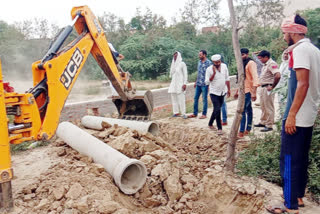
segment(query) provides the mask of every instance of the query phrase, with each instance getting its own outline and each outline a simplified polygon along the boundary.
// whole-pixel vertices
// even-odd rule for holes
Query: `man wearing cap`
[[[206,73],[205,81],[209,86],[209,92],[211,100],[212,101],[214,110],[213,110],[209,123],[209,128],[213,129],[213,123],[215,119],[217,121],[216,122],[218,130],[218,135],[223,134],[222,132],[221,115],[221,107],[223,103],[225,94],[229,97],[230,95],[230,84],[228,68],[227,68],[226,64],[222,63],[221,62],[221,55],[217,54],[211,57],[213,64],[207,68]]]
[[[187,117],[192,118],[197,117],[198,113],[198,108],[199,98],[202,93],[203,107],[202,116],[199,117],[199,119],[205,119],[206,117],[208,104],[207,100],[208,94],[208,86],[205,82],[206,70],[212,63],[207,58],[207,54],[206,50],[202,50],[199,52],[199,56],[198,69],[197,79],[194,85],[195,89],[194,104],[194,109],[193,114],[192,114]]]
[[[249,57],[249,50],[246,48],[241,48],[241,53],[245,75],[245,99],[244,110],[242,114],[242,117],[240,125],[240,130],[238,136],[240,138],[242,138],[250,133],[252,127],[253,113],[252,108],[252,104],[251,100],[254,101],[256,100],[256,94],[257,88],[259,84],[258,79],[257,66],[255,62]],[[238,89],[235,94],[235,98],[239,97],[238,96]]]
[[[284,20],[281,27],[283,32],[284,40],[288,43],[289,63],[290,75],[288,89],[286,108],[283,118],[281,142],[280,163],[280,171],[283,182],[283,187],[284,205],[276,207],[272,206],[267,208],[268,211],[274,213],[282,213],[286,212],[293,213],[299,213],[299,207],[304,206],[302,198],[304,197],[307,180],[308,156],[312,135],[314,123],[317,117],[320,100],[320,53],[319,49],[315,47],[305,35],[307,32],[307,23],[301,16],[295,15]]]
[[[253,126],[258,127],[264,127],[259,131],[264,132],[272,131],[273,129],[275,111],[274,106],[274,95],[271,91],[275,88],[279,81],[281,76],[277,63],[270,58],[270,54],[267,50],[262,50],[258,55],[259,60],[264,64],[260,78],[261,92],[261,102],[260,100],[261,108],[261,116],[259,124]]]

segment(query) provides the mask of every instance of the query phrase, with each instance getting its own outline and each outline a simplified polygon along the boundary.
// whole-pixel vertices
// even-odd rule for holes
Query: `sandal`
[[[274,214],[280,214],[286,212],[286,206],[285,208],[284,204],[276,204],[278,205],[273,205],[266,207],[266,210],[271,213]]]
[[[222,130],[218,130],[217,133],[217,135],[223,135],[224,134]]]
[[[215,130],[217,129],[213,126],[209,126],[208,125],[209,129]]]
[[[272,205],[267,207],[266,208],[267,211],[273,214],[299,214],[299,210],[295,211],[297,212],[292,212],[288,211],[286,207],[285,208],[284,204],[281,203],[281,204]]]
[[[204,119],[208,117],[205,115],[201,115],[203,116],[199,117],[199,119]]]
[[[188,115],[188,118],[193,118],[198,117],[196,115],[192,114],[193,115]]]
[[[298,203],[298,207],[305,207],[305,204],[303,203],[299,204],[299,201]],[[281,196],[284,200],[284,195],[282,194],[281,195]]]

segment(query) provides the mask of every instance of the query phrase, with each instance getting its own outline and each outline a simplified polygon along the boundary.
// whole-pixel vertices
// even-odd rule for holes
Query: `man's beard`
[[[288,44],[288,46],[290,46],[294,44],[294,42],[290,34],[289,36],[289,41],[287,42]]]
[[[214,65],[218,70],[220,67],[220,65],[215,65],[214,63]]]

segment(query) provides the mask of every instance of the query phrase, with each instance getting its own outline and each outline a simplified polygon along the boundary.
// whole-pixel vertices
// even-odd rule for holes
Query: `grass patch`
[[[17,153],[19,152],[28,150],[31,145],[32,143],[33,144],[32,149],[33,148],[44,146],[46,146],[52,141],[27,141],[19,144],[11,144],[10,146],[10,150],[12,154]],[[33,143],[37,142],[38,143],[34,144]]]
[[[19,144],[12,144],[10,145],[10,149],[11,153],[15,153],[20,151],[24,151],[28,150],[28,146],[29,147],[31,143],[34,143],[31,141],[27,141]]]

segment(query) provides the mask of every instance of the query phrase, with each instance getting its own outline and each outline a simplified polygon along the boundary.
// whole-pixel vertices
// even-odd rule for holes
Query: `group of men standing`
[[[271,92],[277,85],[279,81],[281,76],[280,71],[276,62],[272,60],[268,51],[264,50],[260,51],[258,55],[259,60],[263,66],[261,70],[260,77],[258,78],[257,64],[254,60],[249,57],[249,51],[246,47],[241,49],[241,54],[243,62],[244,70],[245,99],[244,110],[242,114],[242,119],[240,125],[240,130],[238,136],[239,138],[243,138],[244,136],[249,134],[252,128],[253,113],[252,110],[252,101],[256,101],[257,95],[257,89],[260,85],[260,99],[261,113],[260,122],[253,126],[258,127],[262,127],[261,132],[266,132],[274,130],[272,127],[274,123],[275,112],[274,103],[274,93]],[[239,97],[238,96],[238,91],[236,91],[235,98]]]
[[[223,123],[221,119],[221,109],[225,101],[224,99],[225,95],[230,96],[230,89],[229,72],[226,64],[223,63],[221,55],[216,54],[211,57],[211,61],[207,59],[207,54],[206,50],[201,50],[199,53],[199,57],[197,79],[194,85],[195,89],[194,104],[194,109],[193,114],[187,116],[185,110],[185,94],[187,79],[187,68],[185,64],[182,60],[180,52],[174,52],[173,58],[170,70],[170,76],[172,80],[168,91],[171,95],[173,110],[173,118],[181,115],[184,119],[197,117],[198,113],[198,105],[200,96],[202,93],[203,107],[202,115],[198,118],[203,119],[207,118],[207,113],[208,103],[207,98],[209,94],[214,107],[214,110],[211,115],[209,122],[209,128],[213,129],[213,122],[216,120],[218,130],[218,134],[222,134],[222,124],[227,125],[226,116],[226,111],[224,114]]]
[[[202,114],[198,119],[203,119],[207,118],[207,113],[208,103],[207,98],[209,93],[213,106],[213,110],[208,125],[209,129],[215,129],[212,122],[216,121],[218,134],[222,134],[222,125],[227,125],[227,118],[225,98],[230,96],[230,83],[228,67],[222,60],[222,56],[218,54],[211,56],[211,62],[207,57],[206,49],[199,52],[199,57],[197,79],[194,85],[195,89],[193,114],[186,116],[185,93],[187,81],[187,69],[186,64],[182,61],[181,52],[175,52],[173,58],[170,71],[170,76],[172,79],[169,89],[171,96],[173,108],[173,117],[181,116],[184,118],[195,118],[198,114],[198,107],[200,95],[202,94],[203,107]],[[252,108],[252,101],[256,100],[258,86],[261,86],[261,107],[262,113],[260,121],[255,127],[263,127],[262,132],[265,132],[273,130],[274,117],[275,113],[274,104],[274,94],[270,92],[276,86],[280,79],[280,73],[277,64],[270,57],[270,53],[265,50],[261,51],[257,56],[263,65],[259,83],[258,77],[257,66],[254,60],[249,57],[249,50],[242,47],[241,52],[244,67],[245,79],[245,104],[238,137],[242,138],[250,133],[252,126],[253,115]],[[238,98],[238,91],[235,92],[235,98]],[[221,109],[223,117],[221,120]]]
[[[303,199],[307,182],[308,154],[312,137],[313,127],[319,110],[320,96],[320,51],[304,36],[307,32],[307,23],[300,15],[295,15],[285,19],[281,27],[284,39],[287,43],[289,47],[284,51],[285,60],[288,64],[289,72],[287,98],[285,112],[283,116],[283,121],[281,137],[280,172],[283,182],[283,194],[284,202],[279,205],[268,206],[267,209],[270,213],[299,213],[299,207],[304,206]],[[242,137],[250,133],[252,126],[252,101],[255,101],[257,96],[257,87],[260,86],[260,103],[262,112],[260,122],[254,127],[261,127],[262,132],[271,131],[274,121],[274,93],[271,92],[277,85],[281,77],[280,71],[276,62],[272,60],[268,51],[264,50],[259,52],[258,58],[263,65],[258,81],[257,65],[249,56],[249,50],[242,47],[241,52],[244,68],[245,80],[245,104],[238,137]],[[213,121],[216,120],[218,130],[218,134],[222,134],[221,117],[221,107],[224,101],[224,95],[230,96],[230,89],[229,74],[227,66],[221,61],[221,55],[216,54],[211,57],[211,62],[206,58],[207,54],[205,50],[201,50],[199,54],[198,71],[197,80],[195,84],[194,113],[188,117],[197,117],[198,111],[198,101],[201,94],[203,99],[203,109],[201,119],[206,118],[207,110],[207,97],[209,92],[213,105],[214,109],[209,122],[209,128],[213,128]],[[170,72],[172,80],[169,91],[172,95],[172,99],[174,111],[174,116],[178,116],[179,110],[174,103],[178,100],[180,110],[184,117],[187,118],[185,114],[185,98],[179,98],[180,94],[184,94],[186,89],[187,77],[187,67],[182,61],[180,52],[175,52]],[[173,81],[182,81],[178,84]],[[181,66],[175,65],[177,62]],[[238,91],[234,96],[237,97]]]

